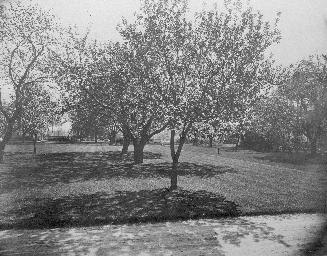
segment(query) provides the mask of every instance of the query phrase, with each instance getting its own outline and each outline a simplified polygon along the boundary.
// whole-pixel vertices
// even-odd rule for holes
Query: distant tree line
[[[311,57],[287,68],[286,77],[283,82],[278,85],[271,94],[257,102],[253,110],[252,116],[249,126],[245,135],[244,142],[246,146],[259,150],[290,151],[309,150],[313,155],[317,153],[317,146],[323,135],[326,135],[327,127],[327,60],[325,56],[311,56]]]

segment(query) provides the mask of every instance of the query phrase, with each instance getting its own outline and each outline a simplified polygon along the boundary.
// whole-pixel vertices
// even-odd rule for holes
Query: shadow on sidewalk
[[[172,225],[160,224],[118,226],[93,227],[78,229],[22,230],[14,230],[0,231],[1,235],[0,241],[1,245],[0,250],[1,255],[12,255],[15,253],[46,255],[56,255],[64,253],[73,253],[77,255],[87,255],[93,252],[106,254],[110,251],[113,255],[121,255],[123,249],[131,255],[135,255],[144,252],[150,255],[158,254],[159,249],[162,253],[166,251],[173,252],[175,256],[183,249],[185,256],[188,253],[201,253],[202,256],[207,252],[214,252],[214,255],[225,255],[226,249],[241,248],[249,250],[248,245],[262,249],[261,241],[265,247],[268,254],[277,244],[282,245],[282,248],[290,248],[289,239],[267,224],[253,220],[249,220],[242,218],[228,218],[216,220],[205,220],[186,222],[177,222]],[[160,248],[158,248],[158,240],[160,240]]]

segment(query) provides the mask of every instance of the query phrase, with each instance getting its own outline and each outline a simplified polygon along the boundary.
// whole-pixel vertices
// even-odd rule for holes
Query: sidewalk
[[[120,225],[82,228],[41,230],[16,230],[0,231],[0,255],[116,255],[150,255],[183,255],[192,256],[209,255],[258,256],[267,255],[271,256],[312,255],[309,253],[305,254],[305,249],[311,246],[315,241],[323,223],[327,220],[326,215],[314,214],[300,214],[296,215],[263,216],[230,218],[215,220],[203,220],[135,225]]]

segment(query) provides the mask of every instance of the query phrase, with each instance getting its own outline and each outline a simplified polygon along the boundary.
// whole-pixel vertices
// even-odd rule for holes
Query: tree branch
[[[27,76],[30,71],[30,70],[34,64],[41,55],[43,52],[45,48],[46,47],[42,46],[38,53],[37,53],[27,67],[25,71],[23,77],[22,75],[23,81],[25,80]]]
[[[2,99],[1,88],[0,89],[0,109],[1,113],[5,116],[6,121],[9,122],[11,119],[9,115],[4,108],[2,103]]]
[[[149,138],[153,137],[154,135],[158,134],[163,131],[169,126],[170,122],[167,122],[164,126],[157,130],[156,130],[153,132],[149,134]]]
[[[19,46],[18,44],[15,49],[11,52],[10,56],[9,69],[9,76],[11,80],[15,87],[17,87],[17,84],[15,80],[13,75],[12,68],[13,60],[15,52],[18,50]]]

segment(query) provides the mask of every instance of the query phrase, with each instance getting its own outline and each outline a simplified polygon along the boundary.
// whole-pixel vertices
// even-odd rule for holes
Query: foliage
[[[302,131],[299,117],[293,104],[283,95],[277,92],[269,97],[258,102],[254,109],[253,118],[251,126],[252,130],[258,138],[262,138],[261,142],[257,141],[258,144],[253,146],[259,149],[272,150],[276,151],[280,149],[285,150],[299,149],[301,140]],[[250,141],[247,141],[247,146],[249,146]],[[248,140],[250,135],[248,132]],[[255,144],[255,141],[251,142]]]
[[[62,50],[52,55],[57,61],[56,69],[69,96],[75,108],[86,94],[90,105],[96,105],[110,115],[111,120],[118,123],[122,132],[132,139],[134,146],[135,163],[141,163],[144,146],[151,137],[167,128],[172,130],[172,142],[177,131],[179,135],[179,144],[177,150],[171,142],[171,153],[174,164],[178,163],[179,156],[188,134],[194,125],[202,123],[206,126],[226,122],[234,123],[244,119],[249,109],[253,106],[262,90],[266,88],[272,61],[265,56],[266,50],[280,39],[280,34],[277,28],[278,15],[274,24],[264,21],[261,13],[256,13],[248,6],[242,6],[239,1],[226,2],[225,10],[212,9],[199,12],[192,21],[188,18],[187,1],[165,0],[148,1],[143,0],[141,9],[135,16],[135,20],[130,23],[125,20],[117,27],[124,41],[120,43],[108,43],[103,45],[88,42],[87,35],[81,37],[72,30],[67,31],[67,39]],[[213,129],[219,130],[220,126]]]
[[[50,123],[55,122],[53,121],[58,120],[57,111],[58,106],[56,102],[51,99],[51,95],[48,91],[43,89],[38,86],[34,86],[33,88],[29,88],[29,90],[26,95],[28,96],[28,100],[25,101],[23,105],[23,110],[19,122],[21,126],[22,132],[24,134],[28,134],[32,135],[41,133],[45,133]]]
[[[263,21],[262,15],[254,12],[250,7],[236,8],[231,5],[226,5],[226,11],[221,12],[215,9],[199,13],[192,28],[192,33],[184,32],[193,40],[184,41],[184,45],[178,42],[177,51],[181,48],[185,51],[180,55],[189,57],[181,68],[172,61],[169,67],[174,65],[180,68],[173,72],[172,82],[176,81],[175,86],[179,87],[182,80],[187,87],[182,90],[182,94],[174,93],[178,98],[173,104],[175,111],[174,116],[174,124],[180,131],[179,145],[176,152],[171,142],[171,153],[174,163],[177,162],[187,135],[196,122],[208,124],[212,119],[222,122],[234,122],[243,119],[249,108],[253,105],[261,91],[267,85],[267,70],[270,66],[264,55],[269,46],[279,41],[280,34],[276,27],[277,21],[273,25]],[[172,131],[172,138],[176,132]]]
[[[3,103],[0,92],[0,105],[1,119],[4,120],[4,130],[0,147],[2,160],[3,150],[5,145],[11,137],[16,123],[21,116],[24,110],[24,105],[27,101],[29,96],[28,94],[32,87],[37,83],[43,82],[50,77],[42,71],[45,59],[52,45],[56,44],[55,38],[57,26],[53,20],[53,16],[32,5],[23,5],[20,1],[7,4],[4,8],[4,16],[1,20],[2,36],[0,43],[0,60],[2,81],[6,86],[1,86],[0,91],[5,88],[10,95],[9,99]]]
[[[119,127],[115,126],[112,119],[108,118],[107,114],[103,109],[88,98],[84,98],[79,100],[80,101],[77,107],[73,110],[69,112],[70,116],[70,119],[72,123],[72,134],[80,138],[93,137],[96,141],[98,137],[106,138],[110,136],[110,132],[119,130]]]
[[[317,150],[317,142],[326,131],[327,105],[327,83],[326,60],[319,56],[312,56],[307,60],[303,60],[295,65],[291,65],[288,69],[288,77],[284,76],[284,81],[278,85],[274,92],[268,97],[261,100],[254,108],[251,127],[251,131],[248,135],[248,144],[257,137],[257,142],[252,141],[252,144],[261,143],[264,148],[271,150],[303,150],[308,148],[309,141],[311,153],[315,154]],[[260,145],[255,146],[260,148]]]
[[[188,137],[189,140],[193,141],[194,144],[201,143],[209,143],[209,146],[213,146],[213,142],[222,143],[226,143],[226,141],[237,133],[238,124],[237,123],[227,122],[222,122],[224,121],[217,119],[215,119],[210,121],[204,122],[198,122],[193,125],[192,129],[189,134]]]
[[[144,1],[141,10],[135,17],[135,21],[129,24],[125,19],[119,27],[119,31],[123,38],[123,44],[112,44],[92,50],[82,51],[90,53],[83,65],[73,69],[83,72],[79,77],[79,86],[94,98],[92,99],[113,114],[123,130],[127,130],[134,144],[135,156],[139,155],[141,159],[135,159],[136,163],[142,162],[142,153],[145,143],[155,134],[169,127],[174,138],[176,129],[180,137],[177,150],[171,143],[171,154],[174,162],[177,162],[188,134],[195,123],[206,123],[216,119],[233,122],[243,117],[256,100],[261,90],[265,88],[270,63],[265,57],[265,52],[270,46],[278,41],[280,36],[275,24],[264,22],[261,14],[256,13],[249,7],[236,8],[231,5],[226,5],[226,12],[220,12],[216,9],[199,13],[193,23],[187,19],[187,1],[158,1]],[[82,40],[80,45],[86,43]]]
[[[323,133],[326,133],[327,109],[327,60],[322,56],[312,56],[307,60],[302,60],[295,66],[292,78],[289,81],[282,89],[282,90],[292,102],[296,109],[297,113],[300,117],[302,122],[303,134],[309,139],[311,146],[311,153],[315,154],[317,150],[317,142]]]

